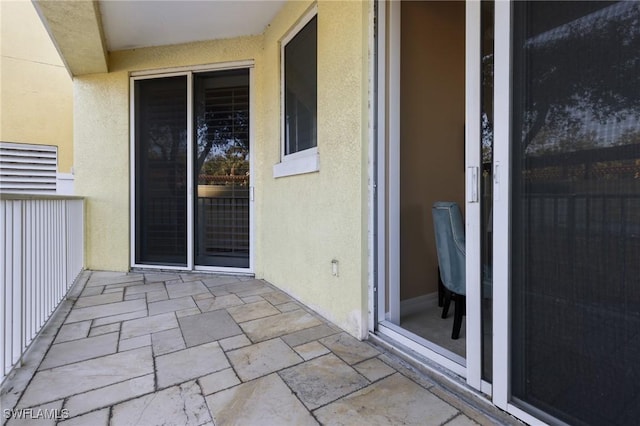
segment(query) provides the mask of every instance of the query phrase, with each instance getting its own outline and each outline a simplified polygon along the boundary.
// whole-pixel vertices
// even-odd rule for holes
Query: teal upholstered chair
[[[459,206],[453,202],[435,202],[432,209],[440,277],[445,290],[445,297],[442,317],[446,318],[451,301],[455,302],[454,323],[452,334],[452,339],[458,339],[462,322],[462,318],[465,312],[466,292],[465,257],[465,237],[464,224]]]

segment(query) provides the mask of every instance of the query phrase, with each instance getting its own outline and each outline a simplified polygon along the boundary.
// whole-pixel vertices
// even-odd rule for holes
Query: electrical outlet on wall
[[[339,261],[336,259],[332,259],[331,264],[332,271],[332,275],[338,277],[339,275]]]

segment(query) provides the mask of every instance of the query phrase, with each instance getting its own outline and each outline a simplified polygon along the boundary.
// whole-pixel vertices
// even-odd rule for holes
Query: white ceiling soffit
[[[182,43],[261,34],[287,0],[202,0],[198,1],[182,0],[167,0],[163,1],[149,0],[122,1],[118,0],[100,0],[99,4],[108,51],[113,51],[144,47],[178,44]]]

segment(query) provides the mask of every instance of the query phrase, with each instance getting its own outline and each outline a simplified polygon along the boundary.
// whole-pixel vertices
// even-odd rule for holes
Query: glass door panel
[[[135,99],[135,264],[159,264],[184,267],[187,263],[187,82],[187,76],[137,80],[134,85]]]
[[[511,392],[515,403],[530,411],[539,410],[571,424],[636,424],[640,415],[640,220],[640,4],[636,2],[535,2],[513,2],[512,115],[511,282]]]
[[[199,74],[194,75],[195,128],[194,179],[197,184],[195,190],[195,227],[195,265],[245,268],[249,268],[249,188],[249,69],[243,69]]]
[[[481,375],[483,380],[491,382],[492,358],[492,340],[493,332],[492,328],[493,302],[491,295],[492,290],[493,264],[492,254],[493,242],[493,131],[494,47],[494,1],[481,1],[481,86],[480,90],[481,102],[481,127],[480,162],[481,166],[480,179],[481,198],[480,203],[480,220],[481,292],[482,366]]]

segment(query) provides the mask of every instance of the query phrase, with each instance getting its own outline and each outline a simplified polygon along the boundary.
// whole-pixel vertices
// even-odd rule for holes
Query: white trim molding
[[[274,165],[273,168],[273,176],[276,178],[294,175],[316,172],[320,170],[320,163],[319,154],[317,148],[312,148],[292,154],[283,157],[281,162]]]

